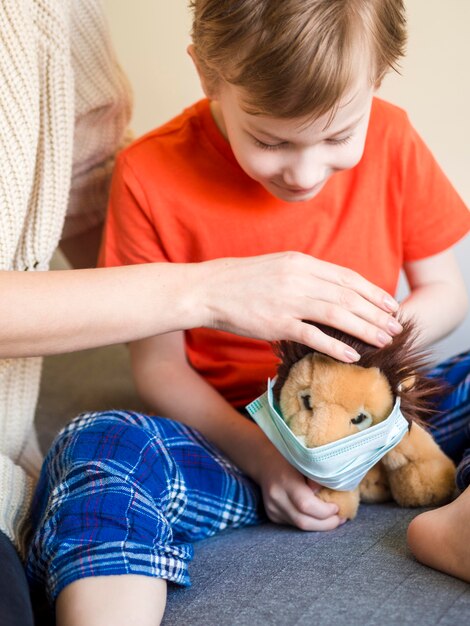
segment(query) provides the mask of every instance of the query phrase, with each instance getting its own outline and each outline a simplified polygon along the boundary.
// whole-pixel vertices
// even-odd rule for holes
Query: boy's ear
[[[214,91],[213,86],[210,86],[207,78],[203,70],[202,65],[200,62],[193,44],[190,44],[187,49],[187,52],[191,58],[198,74],[203,91],[207,98],[214,99]]]

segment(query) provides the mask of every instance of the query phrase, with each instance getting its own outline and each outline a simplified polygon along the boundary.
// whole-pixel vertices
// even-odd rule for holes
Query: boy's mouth
[[[308,188],[298,188],[288,187],[280,184],[273,181],[272,184],[279,189],[292,195],[297,196],[310,195],[318,192],[322,188],[326,181],[327,180],[323,180],[318,183],[312,187]]]

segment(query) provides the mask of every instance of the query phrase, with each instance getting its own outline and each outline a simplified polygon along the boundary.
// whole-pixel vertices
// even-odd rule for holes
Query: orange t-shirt
[[[133,143],[119,155],[114,174],[100,265],[112,266],[151,262],[197,262],[222,257],[244,257],[282,251],[295,250],[353,269],[393,295],[403,262],[428,257],[448,248],[469,231],[470,213],[401,109],[374,98],[363,158],[355,168],[334,174],[319,194],[309,201],[290,203],[277,199],[245,174],[236,161],[229,144],[215,125],[207,100],[199,101],[177,117]],[[187,357],[192,366],[234,406],[241,407],[264,391],[267,378],[275,374],[276,360],[268,343],[207,329],[194,329],[185,333]]]

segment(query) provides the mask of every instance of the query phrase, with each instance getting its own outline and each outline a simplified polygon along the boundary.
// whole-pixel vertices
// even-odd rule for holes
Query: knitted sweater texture
[[[128,84],[117,63],[111,47],[102,9],[97,0],[0,0],[0,271],[46,271],[60,238],[83,232],[103,220],[106,204],[110,176],[116,151],[123,144],[130,115],[130,101]],[[20,532],[26,518],[39,458],[33,423],[42,361],[38,358],[0,359],[0,529],[21,549]],[[0,300],[0,307],[9,304]]]

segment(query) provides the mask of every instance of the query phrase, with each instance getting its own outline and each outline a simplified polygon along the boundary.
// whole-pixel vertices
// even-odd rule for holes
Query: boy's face
[[[329,178],[336,172],[354,167],[362,159],[374,89],[368,84],[359,85],[344,98],[332,120],[328,114],[313,121],[305,118],[287,120],[249,114],[243,108],[243,94],[240,88],[224,82],[217,88],[217,96],[211,103],[213,116],[220,130],[229,141],[236,158],[243,170],[274,196],[288,202],[309,200],[319,193]]]

